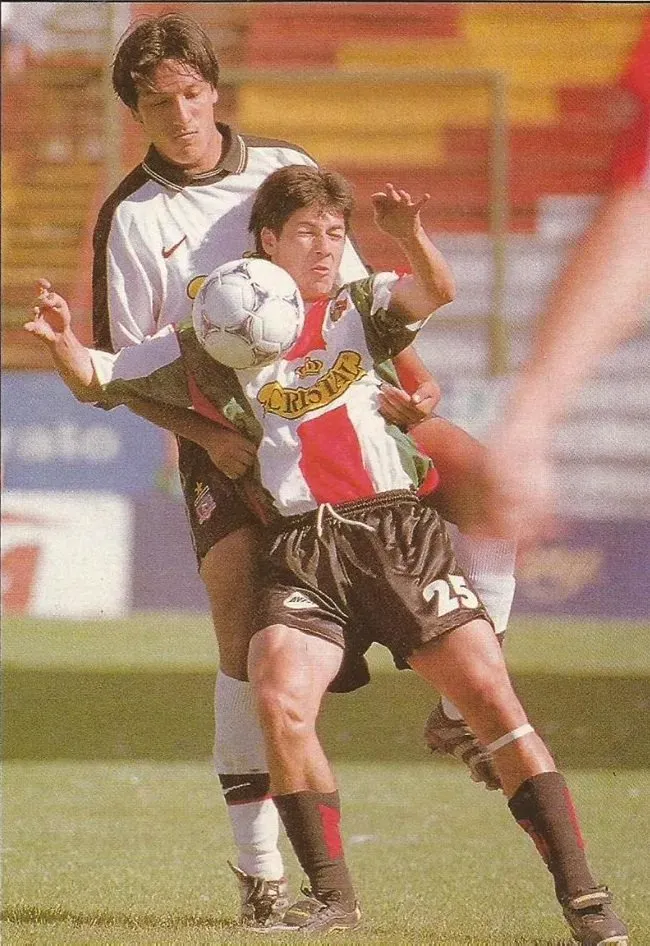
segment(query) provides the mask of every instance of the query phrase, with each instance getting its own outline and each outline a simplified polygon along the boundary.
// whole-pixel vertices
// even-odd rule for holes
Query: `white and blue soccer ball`
[[[287,271],[267,260],[254,258],[244,258],[221,265],[206,278],[195,298],[192,311],[194,330],[201,344],[209,355],[226,366],[241,370],[268,365],[284,355],[295,343],[304,325],[304,306],[296,283]]]

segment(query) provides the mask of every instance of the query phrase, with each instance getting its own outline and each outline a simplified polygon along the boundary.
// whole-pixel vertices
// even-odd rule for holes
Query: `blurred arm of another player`
[[[90,350],[81,344],[71,327],[71,314],[65,298],[52,291],[48,280],[40,279],[37,284],[39,291],[33,307],[34,318],[24,325],[24,329],[44,343],[51,353],[57,372],[77,399],[84,402],[96,402],[102,400],[102,388],[96,376]],[[226,476],[235,479],[247,472],[254,464],[257,451],[256,445],[240,433],[225,428],[188,408],[159,404],[141,397],[131,396],[128,402],[129,409],[143,418],[191,440],[205,449],[212,461]],[[156,344],[156,337],[148,337],[140,345],[150,346]],[[118,358],[119,354],[101,353],[104,358]]]
[[[487,529],[493,534],[532,540],[540,536],[553,512],[550,455],[554,428],[576,390],[604,354],[629,335],[642,320],[644,303],[650,296],[650,190],[646,187],[625,187],[605,199],[540,315],[533,351],[517,381],[503,420],[490,438],[482,478],[491,520]]]

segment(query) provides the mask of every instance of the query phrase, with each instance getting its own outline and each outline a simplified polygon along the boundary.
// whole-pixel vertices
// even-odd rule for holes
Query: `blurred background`
[[[201,22],[213,38],[223,69],[218,115],[243,132],[291,140],[355,182],[359,206],[352,228],[363,255],[374,268],[391,268],[400,262],[373,225],[368,196],[388,180],[432,197],[424,221],[455,271],[459,295],[425,329],[417,347],[443,388],[442,413],[482,437],[498,413],[511,377],[527,350],[535,317],[566,256],[611,184],[611,154],[616,139],[650,110],[648,74],[649,6],[635,3],[8,3],[2,3],[2,475],[2,601],[5,614],[44,617],[115,617],[145,610],[206,610],[205,594],[197,577],[175,473],[173,445],[163,432],[120,409],[106,414],[76,403],[51,372],[47,352],[20,328],[28,315],[36,278],[45,275],[74,302],[77,331],[90,341],[91,230],[100,204],[125,173],[139,162],[146,146],[133,119],[112,93],[109,76],[112,51],[131,18],[180,8]],[[515,608],[519,613],[615,618],[649,617],[650,477],[650,335],[646,330],[606,358],[558,431],[557,450],[562,533],[522,560]],[[638,75],[645,74],[645,99],[639,90]]]

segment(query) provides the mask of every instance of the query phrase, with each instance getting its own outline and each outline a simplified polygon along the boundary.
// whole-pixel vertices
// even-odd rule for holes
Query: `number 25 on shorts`
[[[436,595],[437,601],[437,614],[441,617],[461,607],[474,608],[480,607],[480,602],[474,593],[469,589],[463,576],[450,574],[446,579],[438,579],[431,582],[423,589],[423,596],[426,601],[431,601]]]

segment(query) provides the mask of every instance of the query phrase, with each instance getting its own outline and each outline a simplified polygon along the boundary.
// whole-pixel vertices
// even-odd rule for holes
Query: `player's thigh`
[[[206,452],[192,442],[179,438],[179,470],[193,544],[199,565],[199,571],[208,595],[219,648],[221,669],[226,675],[246,680],[246,656],[255,604],[257,535],[258,527],[256,518],[238,493],[236,484],[215,467]]]
[[[247,525],[227,534],[214,544],[205,555],[200,566],[200,574],[208,594],[219,651],[221,672],[239,679],[246,679],[247,656],[260,585],[259,566],[260,532],[257,526]]]
[[[477,477],[485,452],[485,447],[465,431],[441,417],[433,417],[415,427],[411,432],[420,450],[432,459],[440,478],[438,488],[426,498],[443,518],[462,527],[469,527],[480,517],[481,509],[480,502],[481,498],[477,486]]]
[[[478,619],[462,625],[415,650],[408,658],[409,665],[422,677],[456,704],[481,741],[487,743],[527,722],[526,714],[513,688],[496,635],[487,620]]]
[[[254,690],[261,719],[287,715],[294,723],[315,724],[323,695],[341,667],[344,653],[343,647],[328,638],[285,625],[274,624],[255,633],[250,643],[248,660],[249,678]]]

